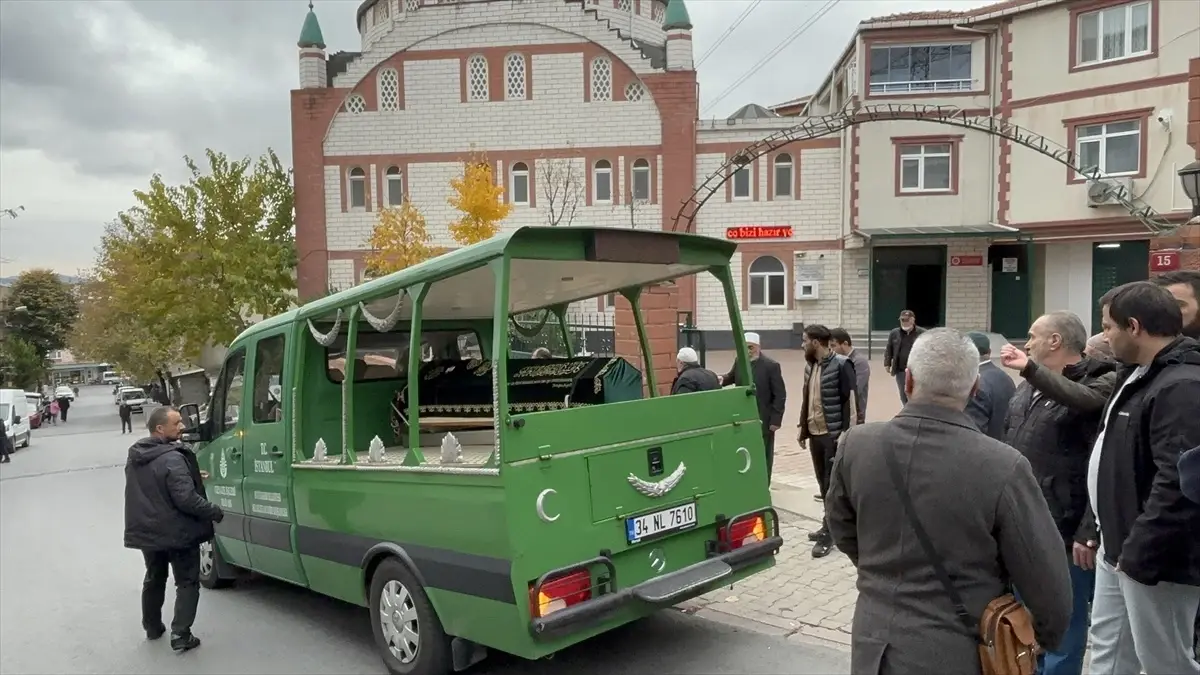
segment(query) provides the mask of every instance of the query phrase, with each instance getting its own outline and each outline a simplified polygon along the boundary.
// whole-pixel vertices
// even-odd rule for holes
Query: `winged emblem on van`
[[[640,493],[648,497],[657,498],[664,496],[678,485],[686,471],[686,466],[682,461],[673,472],[661,480],[656,482],[648,481],[641,479],[631,472],[627,478],[628,483]]]

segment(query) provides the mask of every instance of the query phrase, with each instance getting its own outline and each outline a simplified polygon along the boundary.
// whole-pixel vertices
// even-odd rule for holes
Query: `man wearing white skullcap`
[[[721,387],[715,373],[702,367],[699,363],[699,356],[692,347],[684,347],[677,353],[677,375],[672,384],[670,394],[677,394],[716,390]]]
[[[773,465],[775,432],[781,427],[786,400],[786,390],[779,363],[762,353],[759,333],[747,332],[744,337],[751,362],[751,371],[762,427],[769,483]],[[720,378],[721,386],[746,386],[739,378],[736,362],[729,372]]]

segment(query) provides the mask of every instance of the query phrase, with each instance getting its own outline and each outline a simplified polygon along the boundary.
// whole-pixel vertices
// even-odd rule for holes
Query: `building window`
[[[664,20],[664,7],[660,2],[654,1],[652,7],[652,12],[651,17],[654,22],[661,25]]]
[[[628,84],[625,89],[625,97],[628,102],[638,102],[642,101],[645,95],[645,91],[641,83],[635,81]]]
[[[1097,168],[1101,174],[1108,176],[1136,175],[1140,170],[1141,142],[1141,121],[1135,120],[1109,123],[1079,126],[1075,128],[1075,150],[1079,168],[1086,172]]]
[[[398,72],[392,68],[387,68],[380,71],[378,78],[379,108],[382,111],[399,111],[399,83]]]
[[[612,64],[610,58],[603,56],[598,56],[591,61],[591,101],[612,101]]]
[[[895,94],[970,91],[972,87],[972,46],[968,44],[944,44],[946,45],[890,46],[872,47],[870,53],[870,94]]]
[[[616,303],[616,298],[617,294],[615,293],[609,293],[603,296],[603,309],[608,310],[614,308]]]
[[[415,11],[420,7],[420,0],[405,0],[404,6],[406,12],[410,12]]]
[[[777,258],[768,255],[756,258],[751,264],[748,270],[749,294],[749,307],[764,307],[777,308],[786,306],[786,269],[783,263]]]
[[[789,154],[781,153],[774,158],[774,197],[779,198],[788,198],[792,197],[793,174],[793,166],[792,159]]]
[[[468,86],[467,90],[468,100],[474,102],[489,101],[488,64],[486,58],[481,55],[474,55],[468,58],[467,72],[468,76]]]
[[[506,83],[506,100],[522,100],[526,98],[526,60],[522,54],[511,54],[506,57],[505,65]]]
[[[594,197],[593,201],[597,203],[612,203],[612,170],[611,163],[606,160],[600,160],[595,163],[593,173],[593,193]]]
[[[364,97],[358,94],[353,94],[346,99],[346,110],[352,114],[360,114],[366,111],[366,103]]]
[[[376,3],[373,9],[373,23],[377,25],[378,24],[389,18],[390,8],[389,6],[390,0],[381,0]]]
[[[529,205],[530,188],[529,179],[529,171],[526,163],[518,162],[513,165],[511,171],[511,183],[510,190],[512,203],[519,205]]]
[[[732,197],[736,200],[745,200],[751,198],[751,169],[749,163],[735,170],[732,177]]]
[[[651,186],[650,165],[648,161],[644,159],[638,159],[633,163],[632,170],[632,196],[634,200],[645,201],[649,201],[651,197]]]
[[[1150,39],[1151,2],[1138,2],[1081,14],[1078,17],[1078,32],[1077,61],[1079,65],[1098,64],[1147,54],[1151,52]]]
[[[632,12],[632,0],[618,0],[617,8],[623,12]]]
[[[353,208],[365,208],[366,204],[366,189],[365,172],[362,168],[354,167],[349,172],[349,188],[350,206]]]
[[[950,143],[941,143],[937,144],[911,145],[900,146],[900,192],[947,192],[951,190],[951,163],[952,147]]]
[[[387,195],[387,201],[390,206],[400,206],[403,202],[404,198],[403,185],[403,177],[399,167],[394,166],[386,169]]]

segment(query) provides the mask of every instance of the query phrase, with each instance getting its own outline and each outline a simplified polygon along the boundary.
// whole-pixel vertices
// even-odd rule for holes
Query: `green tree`
[[[15,388],[27,390],[34,390],[45,374],[45,359],[33,345],[17,337],[8,337],[0,345],[0,378],[5,388]]]
[[[78,305],[74,289],[62,280],[58,274],[48,269],[36,269],[22,272],[12,286],[4,318],[8,322],[10,334],[33,347],[42,359],[50,351],[64,348],[78,314]],[[15,310],[19,307],[24,307],[20,312]]]

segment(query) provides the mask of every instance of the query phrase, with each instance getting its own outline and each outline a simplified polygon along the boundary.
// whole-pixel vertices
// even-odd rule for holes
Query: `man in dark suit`
[[[1010,402],[1016,390],[1016,385],[1010,376],[995,364],[991,358],[990,338],[984,333],[972,332],[967,334],[978,351],[980,359],[978,388],[968,402],[964,411],[982,432],[996,440],[1003,440],[1004,426]]]
[[[1071,586],[1061,538],[1029,462],[1014,448],[981,434],[963,410],[978,380],[978,353],[967,336],[950,328],[931,329],[917,339],[907,363],[906,387],[910,401],[891,421],[855,426],[842,435],[826,500],[827,525],[834,541],[856,567],[858,594],[852,629],[851,674],[948,673],[978,675],[981,671],[977,627],[967,628],[967,621],[977,621],[988,603],[1015,587],[1037,589],[1024,600],[1032,615],[1036,639],[1043,648],[1057,648],[1071,616]],[[927,534],[934,551],[949,571],[968,618],[962,621],[915,533],[914,518]],[[911,514],[900,497],[902,489],[911,502]]]
[[[761,352],[759,334],[748,331],[745,336],[759,413],[760,419],[763,426],[763,437],[766,453],[768,483],[770,480],[773,464],[775,434],[782,424],[786,400],[786,390],[779,363]],[[721,386],[746,386],[740,379],[736,361],[729,372],[720,377]]]

